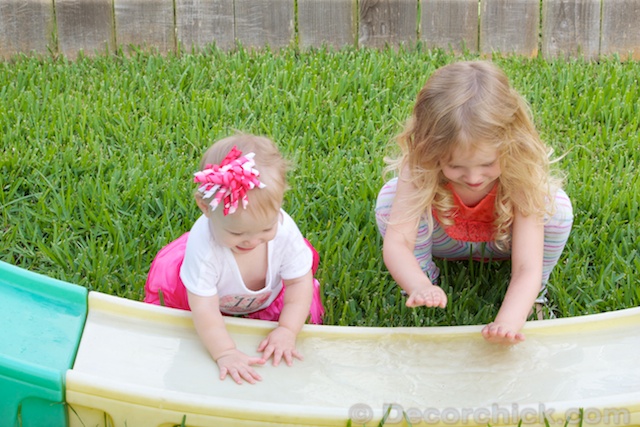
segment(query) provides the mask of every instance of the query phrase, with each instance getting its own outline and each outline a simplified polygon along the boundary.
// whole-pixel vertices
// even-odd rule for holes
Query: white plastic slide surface
[[[89,296],[89,312],[74,367],[66,374],[70,426],[225,426],[346,426],[377,425],[385,417],[385,425],[443,425],[529,425],[564,425],[566,416],[575,421],[581,407],[584,425],[640,425],[640,308],[580,317],[529,322],[525,327],[527,341],[511,347],[486,343],[480,335],[481,326],[410,328],[371,328],[305,325],[297,343],[305,359],[292,365],[257,367],[264,380],[256,385],[238,385],[229,378],[220,382],[217,365],[211,360],[194,331],[189,313],[91,292]],[[258,344],[274,326],[273,322],[228,318],[226,324],[241,351],[255,355]]]

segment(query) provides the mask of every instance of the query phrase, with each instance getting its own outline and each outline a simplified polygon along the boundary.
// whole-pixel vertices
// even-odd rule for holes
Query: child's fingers
[[[280,360],[282,355],[282,351],[278,350],[276,346],[274,345],[267,345],[266,347],[262,349],[263,354],[262,359],[262,360],[266,361],[273,357],[273,365],[276,367]],[[260,348],[257,350],[261,351]]]
[[[443,291],[440,297],[440,301],[438,306],[441,308],[445,308],[447,303],[447,297],[445,293]]]
[[[266,362],[266,358],[262,357],[250,357],[248,360],[248,365],[264,365]]]
[[[273,352],[273,361],[272,363],[274,367],[279,365],[280,362],[283,356],[284,352],[280,350]]]
[[[242,384],[243,380],[247,381],[251,384],[254,384],[262,378],[252,369],[248,368],[248,369],[235,370],[231,372],[233,378],[238,384]]]
[[[296,349],[294,349],[290,351],[286,351],[283,353],[283,357],[285,361],[285,362],[288,366],[292,366],[293,364],[294,358],[296,358],[300,360],[303,360],[302,355],[298,353]]]
[[[275,348],[273,345],[269,345],[271,346],[265,346],[264,348],[260,348],[264,346],[259,346],[258,351],[263,353],[262,358],[265,362],[267,360],[274,354]]]
[[[482,335],[486,338],[492,338],[498,335],[501,328],[497,325],[491,324],[487,324],[482,330]]]
[[[428,291],[426,292],[418,292],[411,295],[408,299],[406,303],[407,307],[416,307],[420,306],[435,307],[445,308],[447,303],[446,293],[439,291],[434,292]]]
[[[243,383],[242,378],[238,370],[231,370],[230,369],[229,374],[236,383],[240,385]],[[248,381],[251,383],[251,380]]]
[[[424,306],[428,304],[428,299],[427,299],[425,294],[423,293],[413,293],[408,299],[406,305],[410,307],[413,307]]]
[[[508,329],[504,328],[503,329],[500,325],[490,324],[484,327],[481,332],[484,338],[491,342],[510,344],[520,342],[525,340],[525,335],[519,332],[514,332]]]
[[[255,384],[257,381],[261,381],[262,379],[260,375],[254,370],[250,368],[245,370],[242,373],[242,378],[251,383],[251,384]]]
[[[422,305],[426,305],[421,298],[412,295],[407,299],[406,304],[407,307],[417,307]]]
[[[226,377],[228,373],[228,370],[225,368],[220,368],[220,380],[224,380]]]
[[[267,346],[269,342],[269,337],[268,337],[264,339],[260,342],[260,343],[257,350],[259,352],[263,352]]]
[[[253,369],[249,367],[243,367],[241,368],[224,368],[221,372],[221,379],[225,378],[227,374],[233,379],[236,383],[241,385],[245,381],[251,384],[254,384],[258,381],[262,380],[261,376]]]
[[[283,359],[287,365],[291,366],[295,357],[299,360],[304,360],[303,356],[295,349],[289,350],[282,350],[278,349],[274,346],[270,346],[265,349],[263,356],[263,360],[265,361],[272,357],[273,361],[272,362],[273,366],[278,366]]]
[[[262,365],[266,362],[264,359],[257,357],[246,357],[246,358],[233,361],[225,360],[227,361],[218,360],[218,363],[220,371],[220,380],[224,380],[229,375],[237,384],[241,384],[246,381],[252,384],[262,380],[261,376],[250,366],[253,365]]]
[[[274,353],[273,360],[273,366],[278,366],[282,359],[289,366],[293,366],[293,358],[297,358],[302,361],[302,356],[294,349],[292,350],[279,350]]]
[[[241,378],[237,369],[220,368],[220,380],[224,380],[228,374],[234,382],[235,381],[238,384],[242,384],[242,382]]]

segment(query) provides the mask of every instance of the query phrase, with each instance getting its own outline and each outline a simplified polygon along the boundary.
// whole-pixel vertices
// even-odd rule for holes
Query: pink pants
[[[145,286],[145,294],[144,301],[148,303],[186,310],[190,310],[186,288],[180,278],[180,270],[184,257],[189,233],[187,232],[161,249],[152,262]],[[285,287],[283,287],[278,296],[268,307],[246,315],[246,317],[264,320],[277,321],[283,308]],[[310,323],[321,324],[324,311],[321,299],[319,282],[314,277],[314,293],[310,311]],[[312,251],[313,256],[312,271],[315,276],[319,263],[319,254],[307,239],[304,240]]]

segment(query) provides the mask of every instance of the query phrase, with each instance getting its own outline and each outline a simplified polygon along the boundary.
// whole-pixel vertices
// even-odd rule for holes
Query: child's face
[[[230,248],[233,253],[240,254],[245,254],[250,252],[259,246],[273,239],[278,229],[279,211],[276,211],[271,215],[259,218],[244,209],[240,208],[232,214],[224,216],[220,207],[214,211],[208,214],[214,239],[221,245]]]
[[[442,171],[445,177],[453,184],[457,191],[463,190],[474,193],[489,192],[495,182],[501,174],[501,170],[498,151],[492,148],[484,148],[480,147],[472,150],[455,150],[449,160],[441,163]]]

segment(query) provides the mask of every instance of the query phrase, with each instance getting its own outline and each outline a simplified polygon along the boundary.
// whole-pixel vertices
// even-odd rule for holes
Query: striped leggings
[[[427,222],[422,219],[419,223],[414,254],[421,268],[433,282],[437,281],[439,270],[433,261],[433,257],[451,260],[465,260],[471,258],[478,261],[501,260],[510,259],[510,251],[504,251],[497,248],[494,242],[480,243],[468,242],[455,240],[448,236],[434,218],[434,229],[430,236]],[[556,211],[553,217],[544,224],[544,249],[543,270],[541,280],[541,292],[537,302],[546,302],[545,291],[551,271],[555,267],[566,244],[571,230],[573,219],[573,214],[571,202],[566,193],[561,188],[556,195]],[[384,236],[396,191],[397,177],[385,184],[378,195],[375,211],[377,224],[381,234]]]

